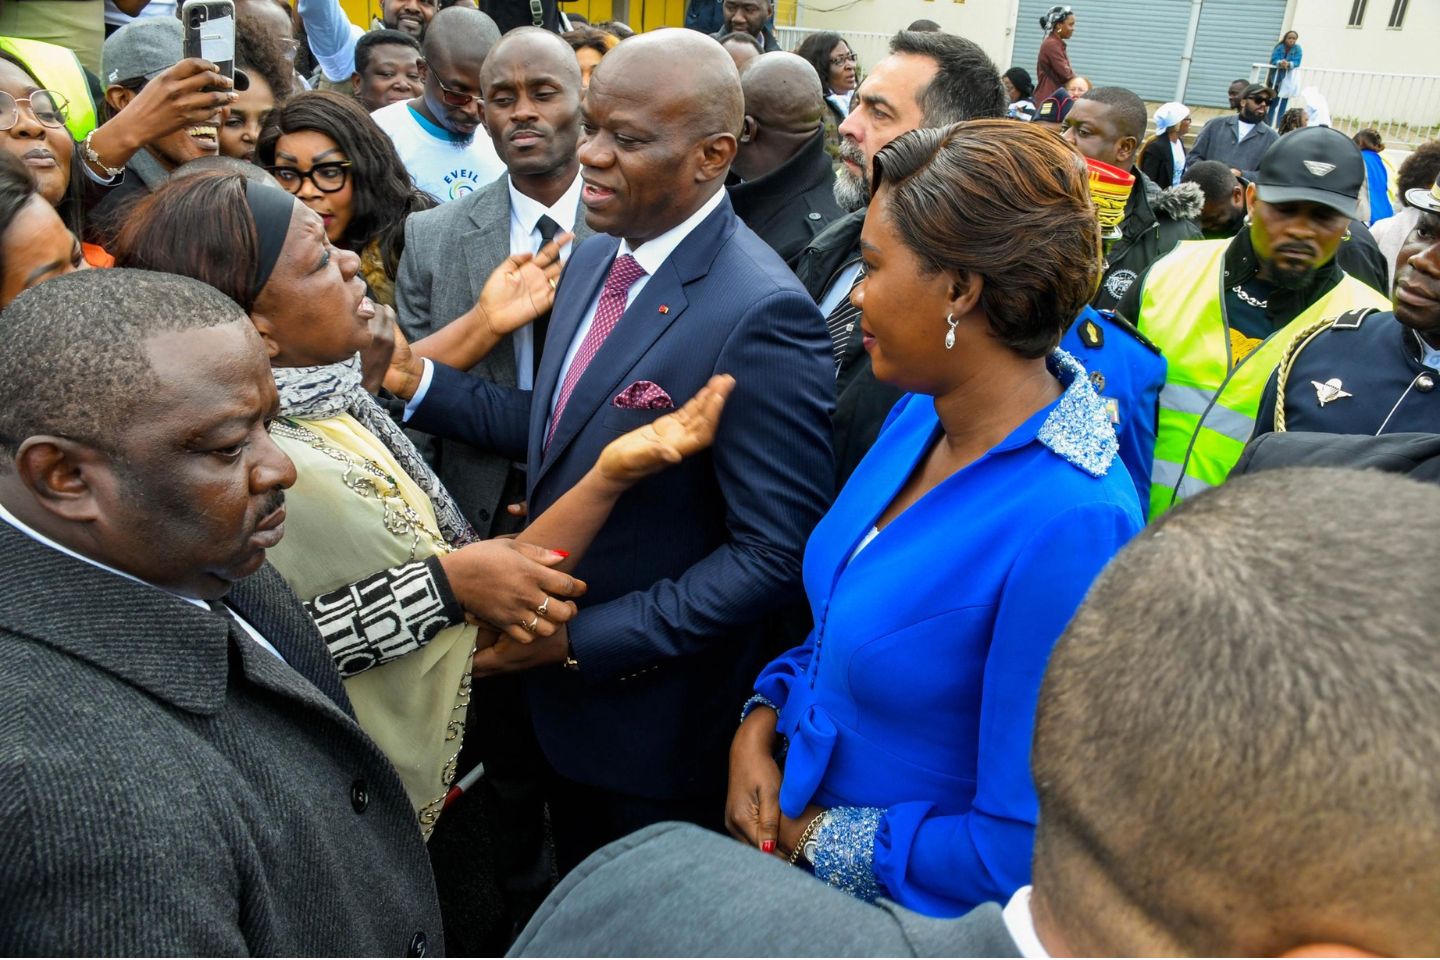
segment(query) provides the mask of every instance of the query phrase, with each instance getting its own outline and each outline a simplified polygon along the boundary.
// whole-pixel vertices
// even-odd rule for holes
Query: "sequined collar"
[[[1057,349],[1047,359],[1047,366],[1065,388],[1059,402],[1046,418],[1037,434],[1037,439],[1061,457],[1092,476],[1101,477],[1108,472],[1118,452],[1118,444],[1111,418],[1104,403],[1096,393],[1082,365],[1066,351]]]

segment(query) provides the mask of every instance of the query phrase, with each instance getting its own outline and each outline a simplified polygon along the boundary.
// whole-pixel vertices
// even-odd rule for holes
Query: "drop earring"
[[[947,351],[953,349],[956,339],[956,335],[955,331],[959,321],[954,318],[953,314],[947,314],[946,321],[949,328],[945,337],[944,344]]]

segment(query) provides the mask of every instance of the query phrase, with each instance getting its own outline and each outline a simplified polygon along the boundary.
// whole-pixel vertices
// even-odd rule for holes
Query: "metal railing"
[[[1390,74],[1356,70],[1343,70],[1302,66],[1297,70],[1298,88],[1302,92],[1290,98],[1290,107],[1307,106],[1303,92],[1312,87],[1326,99],[1332,126],[1351,135],[1367,127],[1376,129],[1388,146],[1413,148],[1440,135],[1440,75]],[[1268,82],[1271,68],[1268,63],[1252,64],[1251,82]]]

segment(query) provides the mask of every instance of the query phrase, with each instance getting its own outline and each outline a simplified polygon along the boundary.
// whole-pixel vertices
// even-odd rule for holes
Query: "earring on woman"
[[[955,344],[956,336],[955,331],[959,321],[954,318],[952,312],[946,316],[946,322],[949,328],[945,337],[944,344],[946,350],[952,350]]]

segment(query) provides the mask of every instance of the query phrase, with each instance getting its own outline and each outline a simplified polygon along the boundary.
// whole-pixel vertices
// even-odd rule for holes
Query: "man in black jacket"
[[[834,173],[825,146],[823,120],[825,108],[823,92],[813,66],[793,53],[775,52],[762,55],[748,65],[741,76],[746,115],[728,189],[736,214],[793,268],[802,250],[827,226],[844,215],[833,194]]]
[[[820,307],[830,331],[837,375],[837,409],[834,417],[837,490],[871,446],[900,391],[875,379],[859,335],[859,310],[849,303],[850,290],[861,280],[859,240],[868,203],[872,157],[891,140],[910,130],[945,126],[962,120],[1003,117],[1008,107],[996,67],[980,47],[967,39],[947,33],[900,31],[890,41],[890,55],[876,63],[856,94],[854,108],[840,127],[842,165],[833,187],[840,206],[851,213],[831,225],[802,251],[794,269]]]
[[[1149,121],[1143,100],[1129,90],[1116,87],[1094,88],[1075,102],[1063,125],[1065,139],[1086,157],[1131,172],[1136,178],[1117,238],[1107,238],[1107,254],[1101,284],[1091,304],[1098,309],[1113,309],[1136,279],[1154,262],[1184,240],[1201,239],[1202,233],[1197,220],[1204,206],[1204,192],[1191,183],[1163,190],[1134,165]]]

